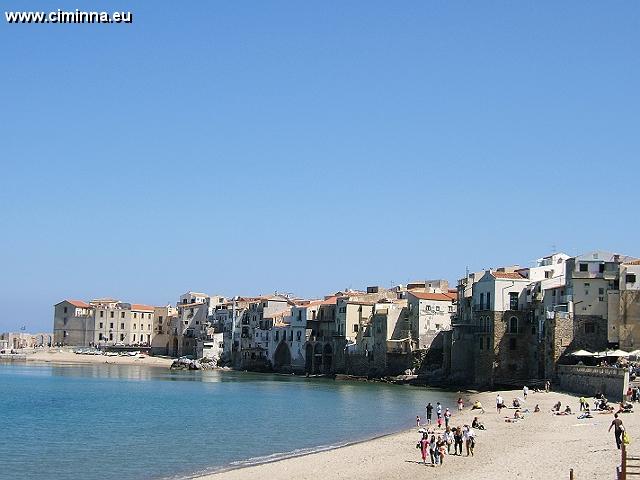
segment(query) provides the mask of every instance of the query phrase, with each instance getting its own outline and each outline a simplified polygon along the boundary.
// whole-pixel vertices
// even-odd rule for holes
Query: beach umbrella
[[[609,351],[607,353],[607,356],[614,357],[627,357],[630,355],[629,353],[619,349],[615,350]]]
[[[593,357],[595,354],[585,350],[579,350],[570,354],[570,355],[578,357]]]

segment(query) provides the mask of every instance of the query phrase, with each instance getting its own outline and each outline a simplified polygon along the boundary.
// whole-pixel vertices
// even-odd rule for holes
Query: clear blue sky
[[[555,249],[572,254],[598,248],[640,256],[638,211],[640,79],[640,2],[628,2],[283,1],[139,2],[3,1],[3,10],[114,9],[134,12],[133,25],[0,25],[0,137],[2,141],[0,209],[0,330],[50,330],[53,304],[62,299],[110,296],[141,303],[164,304],[189,289],[227,295],[287,291],[310,297],[344,288],[441,277],[454,281],[470,269],[530,261]]]

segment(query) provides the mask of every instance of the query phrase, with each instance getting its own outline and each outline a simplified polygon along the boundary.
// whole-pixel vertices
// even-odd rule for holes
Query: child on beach
[[[416,426],[419,427],[420,427],[420,416],[416,416]]]
[[[459,397],[458,401],[457,399],[458,411],[461,412],[462,412],[464,405],[462,398],[463,397]]]

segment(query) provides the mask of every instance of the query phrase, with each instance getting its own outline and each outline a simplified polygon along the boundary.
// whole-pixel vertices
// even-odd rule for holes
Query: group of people
[[[453,455],[463,455],[463,446],[465,447],[467,456],[473,456],[475,444],[475,433],[473,428],[468,425],[462,427],[458,426],[453,428],[447,427],[442,435],[438,434],[436,435],[433,429],[422,432],[422,437],[416,446],[421,452],[422,460],[425,465],[427,464],[427,455],[430,459],[431,465],[443,465],[445,455],[451,454],[452,445],[454,449]]]
[[[449,408],[444,408],[440,402],[436,402],[435,407],[430,401],[425,408],[425,428],[418,431],[423,435],[415,448],[420,449],[423,463],[427,465],[427,457],[429,457],[431,465],[443,465],[445,455],[450,454],[453,446],[453,455],[463,455],[463,446],[468,456],[473,456],[475,444],[475,429],[484,430],[484,425],[479,421],[478,417],[474,417],[471,425],[466,424],[455,427],[450,426],[452,414]],[[460,396],[457,401],[458,412],[462,412],[464,408],[464,401]],[[417,427],[421,427],[421,418],[417,415],[416,420]],[[481,404],[477,408],[476,403],[472,405],[472,410],[478,408],[484,413]],[[442,433],[436,432],[436,427],[438,430],[445,428]],[[432,422],[435,410],[436,423]]]

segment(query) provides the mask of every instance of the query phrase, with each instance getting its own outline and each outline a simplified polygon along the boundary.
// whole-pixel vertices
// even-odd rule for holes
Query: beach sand
[[[59,364],[110,364],[133,365],[140,365],[162,367],[168,368],[171,364],[173,360],[169,358],[151,357],[146,357],[142,358],[129,356],[118,356],[86,355],[76,354],[70,351],[59,349],[53,349],[49,350],[37,351],[31,353],[27,353],[26,360],[29,361]]]
[[[332,450],[199,477],[199,480],[306,479],[410,479],[417,478],[494,479],[569,479],[569,471],[574,469],[574,480],[615,478],[615,470],[620,461],[620,454],[616,448],[613,432],[607,433],[614,414],[593,414],[594,418],[578,420],[575,413],[579,413],[578,397],[559,393],[531,393],[523,407],[530,410],[525,419],[516,423],[505,423],[504,416],[513,416],[515,409],[503,409],[499,416],[495,408],[495,391],[472,395],[462,394],[466,407],[459,415],[456,405],[447,405],[453,413],[451,425],[470,424],[475,415],[486,426],[486,430],[476,430],[475,457],[447,455],[443,466],[423,466],[416,444],[420,437],[417,428]],[[631,455],[640,451],[635,444],[640,424],[638,413],[620,415],[632,439],[629,449]],[[557,401],[572,408],[574,415],[557,417],[549,412]],[[510,404],[514,397],[522,397],[522,391],[501,391],[506,403]],[[486,412],[482,414],[470,410],[471,400],[481,400]],[[423,418],[424,412],[407,412],[407,423],[415,422],[417,413]],[[540,406],[540,413],[532,413],[536,404]],[[312,423],[299,428],[314,428]],[[376,421],[372,418],[363,421]]]

